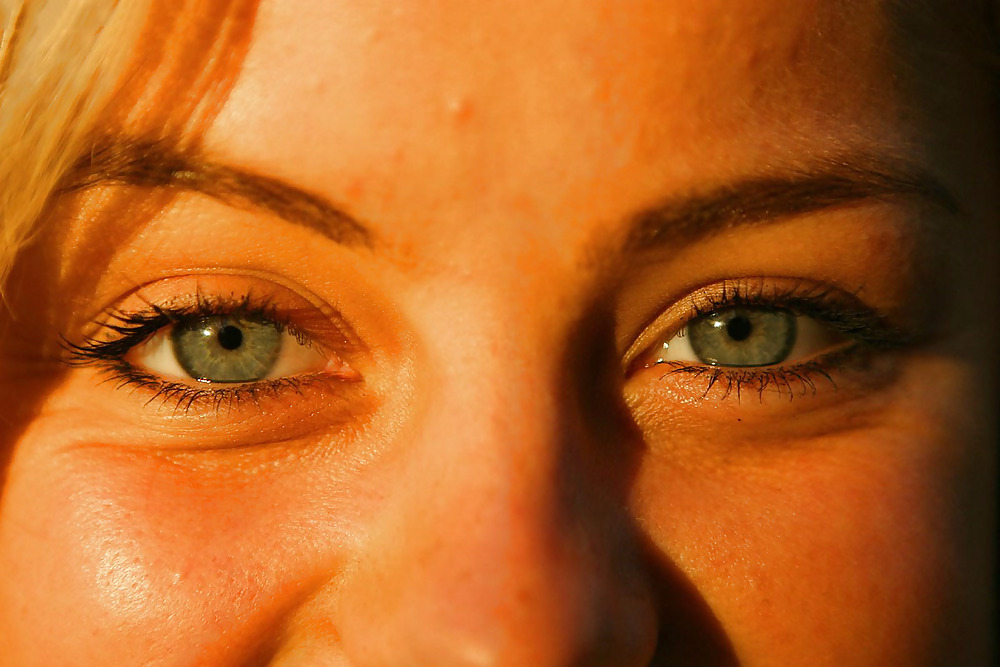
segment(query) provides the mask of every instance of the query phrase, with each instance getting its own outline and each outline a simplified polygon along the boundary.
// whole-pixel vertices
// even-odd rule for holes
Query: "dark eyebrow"
[[[796,216],[871,200],[882,201],[904,199],[935,208],[954,216],[963,213],[956,199],[945,187],[924,171],[912,164],[864,155],[852,155],[833,160],[823,161],[808,168],[775,173],[727,184],[700,194],[667,199],[633,216],[627,247],[634,250],[668,244],[686,244],[726,229],[763,222],[783,220]]]
[[[276,179],[209,160],[195,152],[181,150],[162,141],[148,142],[120,138],[100,144],[70,171],[60,188],[61,193],[107,184],[117,184],[144,187],[172,187],[197,192],[238,208],[255,208],[264,210],[292,223],[313,229],[336,242],[347,245],[371,247],[373,241],[370,229],[325,198]]]
[[[911,199],[953,215],[962,213],[956,199],[944,186],[913,164],[858,154],[820,162],[812,167],[753,177],[695,194],[668,198],[632,216],[627,246],[631,251],[669,244],[687,244],[723,230],[761,222],[775,221],[867,200]],[[197,192],[238,208],[260,208],[292,223],[308,227],[341,244],[368,247],[373,245],[373,231],[327,199],[277,179],[206,159],[197,153],[181,150],[163,141],[143,141],[120,137],[100,144],[68,173],[60,190],[66,192],[110,183],[147,187],[174,187]]]

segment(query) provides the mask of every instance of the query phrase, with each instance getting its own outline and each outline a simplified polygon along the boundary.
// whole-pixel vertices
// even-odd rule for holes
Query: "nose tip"
[[[559,440],[566,434],[541,436],[545,443],[527,441],[539,437],[536,430],[496,447],[485,441],[453,445],[471,454],[408,469],[397,487],[414,489],[413,493],[400,492],[382,512],[383,519],[352,570],[340,581],[336,617],[343,648],[352,665],[370,667],[408,664],[463,667],[476,665],[557,667],[583,665],[647,665],[655,649],[658,623],[632,519],[613,493],[595,479]]]

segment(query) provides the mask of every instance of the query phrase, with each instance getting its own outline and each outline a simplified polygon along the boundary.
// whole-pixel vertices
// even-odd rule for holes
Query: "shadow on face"
[[[124,664],[588,664],[719,665],[988,663],[990,601],[977,589],[991,570],[996,431],[994,346],[997,230],[996,158],[989,76],[961,48],[986,40],[962,14],[921,5],[768,1],[737,9],[720,2],[508,6],[502,3],[262,3],[238,1],[154,7],[131,74],[95,134],[95,150],[68,175],[36,242],[23,252],[9,285],[12,316],[1,323],[4,479],[1,557],[12,573],[0,593],[0,647],[28,665],[41,627],[56,627],[45,660],[96,664],[114,650]],[[263,330],[288,349],[320,351],[326,365],[286,378],[270,367],[244,382],[185,376],[173,329],[201,330],[220,359]],[[107,358],[66,367],[64,349],[89,337]],[[751,337],[793,322],[782,357]],[[707,362],[690,331],[699,321],[709,336],[726,334]],[[925,181],[955,206],[920,201]]]

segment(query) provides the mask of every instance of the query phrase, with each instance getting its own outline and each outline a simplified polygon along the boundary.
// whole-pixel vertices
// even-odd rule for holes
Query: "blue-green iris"
[[[733,307],[720,310],[698,318],[688,326],[691,348],[702,363],[720,366],[747,367],[767,366],[777,364],[787,359],[795,343],[797,332],[796,318],[792,313],[779,309]]]
[[[227,316],[207,316],[176,325],[171,332],[171,341],[175,357],[184,371],[193,378],[204,381],[222,383],[241,383],[257,381],[267,377],[273,368],[281,350],[283,338],[281,330],[272,323],[248,320]]]

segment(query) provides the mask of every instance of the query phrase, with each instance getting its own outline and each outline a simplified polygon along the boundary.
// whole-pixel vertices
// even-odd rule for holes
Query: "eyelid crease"
[[[348,344],[360,350],[367,346],[348,323],[337,307],[300,284],[268,271],[240,268],[212,267],[196,267],[171,271],[115,297],[110,304],[102,306],[81,317],[80,324],[85,327],[84,337],[101,329],[102,323],[111,320],[117,315],[147,311],[151,313],[158,308],[180,310],[201,309],[207,314],[215,314],[213,307],[224,310],[233,310],[239,301],[246,300],[269,303],[275,313],[306,312],[311,306],[317,314],[316,321],[320,321],[319,315],[333,323],[341,323],[337,328]],[[279,295],[284,291],[304,305],[293,309],[277,305],[289,298]],[[115,305],[139,300],[141,307],[121,307]],[[248,287],[251,281],[260,285]],[[232,285],[224,281],[236,281]],[[227,291],[231,296],[223,296]]]
[[[329,336],[315,336],[318,326],[315,322],[306,328],[295,323],[298,318],[289,314],[297,309],[282,308],[269,299],[260,300],[248,293],[235,299],[197,293],[178,297],[163,304],[147,303],[146,309],[125,311],[110,308],[94,323],[95,333],[84,336],[82,343],[75,343],[63,336],[63,347],[69,355],[64,361],[71,366],[83,366],[102,361],[121,360],[133,349],[147,341],[164,328],[188,318],[230,315],[270,322],[300,340],[325,347],[324,342]],[[338,322],[339,314],[331,318],[326,312],[314,319],[321,318],[340,339],[334,347],[339,351],[359,352],[365,350],[365,345],[346,322]]]

